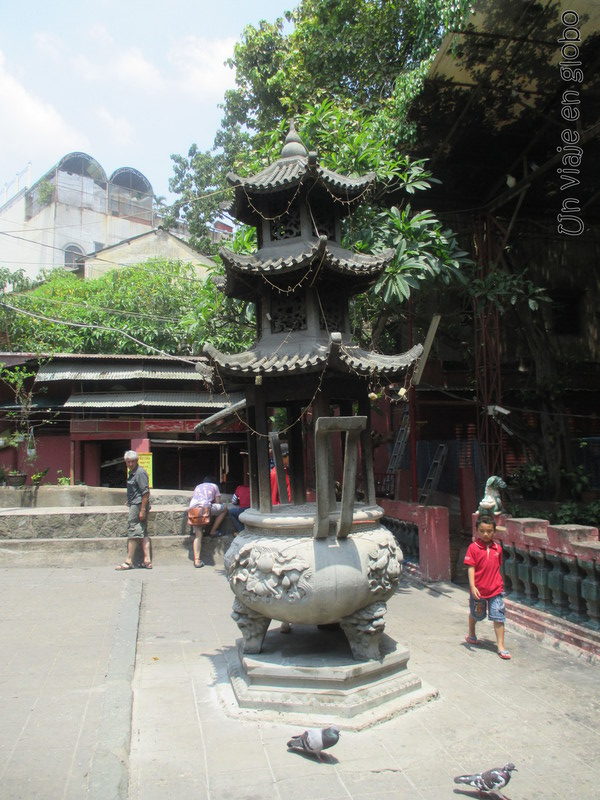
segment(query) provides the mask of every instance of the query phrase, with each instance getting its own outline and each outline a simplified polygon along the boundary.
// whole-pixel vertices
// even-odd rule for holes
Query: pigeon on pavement
[[[518,771],[513,763],[509,763],[502,767],[491,769],[478,774],[458,776],[454,778],[454,783],[461,783],[469,785],[479,790],[480,794],[491,795],[495,795],[506,800],[508,800],[499,790],[503,789],[510,781],[512,770]]]
[[[338,742],[340,735],[340,731],[337,726],[332,725],[323,729],[307,729],[301,734],[293,736],[287,744],[288,749],[295,749],[304,751],[316,755],[320,762],[322,750],[330,748]]]

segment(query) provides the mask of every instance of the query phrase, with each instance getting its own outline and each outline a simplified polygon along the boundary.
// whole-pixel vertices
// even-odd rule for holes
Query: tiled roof
[[[254,254],[238,254],[226,248],[220,248],[220,254],[226,267],[241,273],[257,273],[282,274],[306,267],[313,262],[315,266],[323,267],[338,273],[365,276],[378,276],[392,259],[394,254],[393,248],[386,250],[379,254],[371,255],[351,252],[328,240],[324,235],[309,241],[303,239],[276,247],[263,248]]]
[[[333,333],[329,341],[314,342],[309,352],[303,351],[302,344],[298,344],[298,351],[294,353],[293,340],[290,339],[286,348],[277,352],[260,348],[260,341],[254,349],[242,353],[230,355],[223,354],[211,345],[207,344],[203,348],[211,360],[226,374],[233,376],[246,376],[286,374],[317,371],[327,365],[331,368],[344,372],[353,372],[364,376],[376,373],[384,373],[390,376],[401,373],[418,359],[423,351],[422,345],[416,345],[405,353],[396,355],[384,355],[366,351],[351,343],[343,343],[340,335]]]
[[[345,176],[319,166],[313,155],[282,158],[277,160],[255,175],[244,178],[232,172],[228,174],[227,178],[231,185],[255,192],[263,192],[295,186],[306,179],[323,183],[337,196],[347,199],[351,199],[363,192],[375,183],[376,175],[372,172],[360,177]]]

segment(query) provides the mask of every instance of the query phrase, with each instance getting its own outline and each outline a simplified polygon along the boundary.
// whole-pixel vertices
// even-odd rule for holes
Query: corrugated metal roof
[[[201,376],[192,365],[174,364],[148,364],[144,365],[75,363],[56,363],[44,364],[39,368],[36,378],[36,382],[45,382],[67,380],[127,380],[148,378],[153,379],[168,379],[194,381],[202,380]]]
[[[18,357],[24,360],[46,359],[61,360],[66,359],[81,360],[114,361],[145,361],[150,360],[171,363],[175,362],[178,363],[190,361],[195,363],[205,361],[205,357],[201,356],[168,356],[148,354],[147,355],[135,354],[111,354],[89,353],[59,353],[39,352],[35,353],[6,351],[0,352],[0,361],[5,362],[8,357]]]
[[[223,396],[214,395],[209,393],[189,392],[139,391],[140,392],[92,393],[86,393],[72,394],[64,404],[64,408],[119,408],[152,407],[161,406],[165,407],[222,408],[228,405],[228,400]],[[237,395],[236,399],[242,397]]]

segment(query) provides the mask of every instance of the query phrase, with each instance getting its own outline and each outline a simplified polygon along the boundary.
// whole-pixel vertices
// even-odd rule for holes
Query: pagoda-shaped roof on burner
[[[226,248],[220,248],[220,255],[226,268],[226,278],[221,288],[228,295],[249,299],[259,292],[259,288],[256,284],[256,277],[268,274],[270,280],[291,278],[297,281],[298,273],[304,273],[308,283],[313,279],[306,271],[323,275],[330,272],[332,279],[353,278],[346,286],[349,294],[356,294],[364,291],[375,282],[390,262],[394,255],[394,249],[387,249],[378,254],[367,254],[355,253],[341,247],[323,236],[310,239],[291,240],[277,248],[263,248],[252,254],[238,254]]]
[[[247,224],[253,224],[257,209],[253,207],[251,196],[259,196],[287,190],[296,190],[301,184],[309,187],[320,186],[336,200],[346,204],[345,213],[349,213],[350,207],[363,198],[377,183],[376,173],[372,172],[357,177],[343,175],[319,165],[317,152],[308,152],[291,121],[289,130],[279,159],[275,161],[253,176],[243,177],[231,171],[227,176],[227,180],[235,189],[235,197],[228,210],[231,215]]]
[[[298,337],[274,352],[272,346],[261,346],[260,342],[252,349],[236,354],[224,354],[209,344],[204,344],[204,351],[226,377],[253,378],[258,375],[288,375],[320,371],[326,366],[341,372],[364,376],[382,375],[391,380],[405,372],[407,368],[418,359],[424,350],[419,343],[406,352],[398,355],[385,355],[364,350],[352,342],[345,340],[340,333],[332,332],[327,339],[314,340],[307,345],[305,337]]]

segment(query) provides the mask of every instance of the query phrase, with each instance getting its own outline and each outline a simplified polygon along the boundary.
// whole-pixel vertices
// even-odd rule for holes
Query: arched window
[[[83,249],[77,245],[66,245],[64,252],[64,265],[66,269],[74,269],[83,264],[83,256],[85,255]]]

